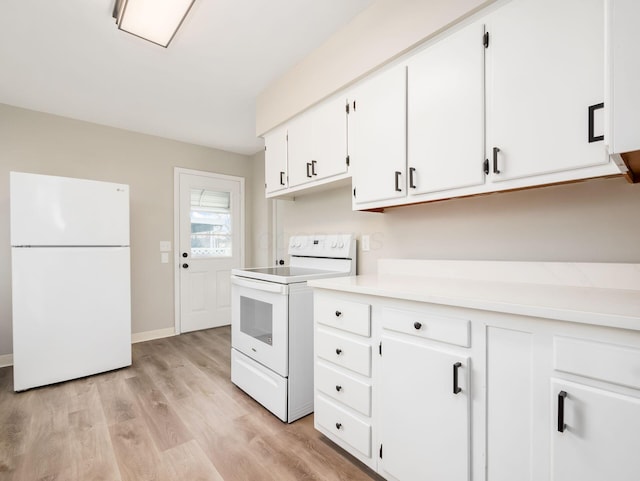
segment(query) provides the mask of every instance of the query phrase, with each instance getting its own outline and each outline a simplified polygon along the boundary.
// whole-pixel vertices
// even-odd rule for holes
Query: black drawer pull
[[[456,362],[453,366],[453,394],[458,394],[463,390],[459,387],[458,382],[458,371],[461,366],[462,366],[461,362]]]
[[[401,174],[401,172],[399,171],[395,171],[395,191],[400,192],[402,191],[399,185],[399,178]]]
[[[497,147],[493,147],[493,173],[496,174],[500,174],[501,172],[498,168],[498,154],[501,150]]]
[[[338,422],[335,425],[338,430],[342,429],[342,424]]]
[[[598,104],[592,105],[588,107],[588,142],[590,143],[604,140],[604,135],[594,136],[594,117],[595,111],[604,108],[604,103],[600,103]]]
[[[421,323],[416,321],[417,322],[414,322],[413,326],[416,330],[420,330],[422,326],[422,324]]]
[[[409,187],[415,189],[416,187],[415,183],[414,182],[414,176],[416,169],[417,168],[410,167],[409,170]]]
[[[342,351],[342,349],[338,348],[337,347],[335,351],[337,355],[341,355]]]
[[[560,391],[558,395],[558,415],[557,428],[558,432],[563,433],[566,426],[564,422],[564,401],[568,394],[564,391]]]
[[[338,385],[337,384],[335,388],[336,390],[336,391],[340,392],[342,390],[342,386]]]
[[[335,315],[336,317],[340,317],[342,316],[342,312],[338,310],[335,311]]]

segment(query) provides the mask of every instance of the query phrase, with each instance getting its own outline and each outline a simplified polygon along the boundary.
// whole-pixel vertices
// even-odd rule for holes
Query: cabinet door
[[[306,112],[291,120],[288,124],[288,156],[289,178],[289,188],[315,180],[312,174],[312,112]]]
[[[640,55],[638,49],[640,42],[640,29],[636,27],[640,15],[640,3],[636,0],[607,0],[607,9],[606,37],[607,43],[607,66],[608,96],[605,101],[609,117],[608,136],[605,140],[608,145],[611,153],[621,153],[640,150],[640,90],[637,83],[640,73]]]
[[[287,171],[287,128],[284,126],[276,129],[265,135],[265,186],[267,194],[288,188]]]
[[[356,190],[355,204],[361,204],[406,196],[406,66],[399,66],[381,73],[368,80],[354,91],[354,99],[351,104],[349,142],[350,155],[354,166],[353,184]]]
[[[312,172],[313,180],[318,180],[347,172],[347,122],[346,97],[338,97],[321,104],[313,113],[312,146]]]
[[[411,59],[408,65],[408,124],[408,139],[409,195],[420,194],[483,184],[485,177],[483,168],[484,156],[484,48],[483,42],[484,24],[474,23],[437,42]]]
[[[385,474],[402,481],[420,480],[459,481],[469,480],[469,448],[470,444],[469,413],[470,408],[469,377],[470,366],[468,357],[457,356],[422,345],[417,341],[400,339],[383,334],[382,341],[380,400],[381,439],[382,445],[382,463]],[[454,393],[454,374],[456,370],[460,392]]]
[[[607,163],[603,141],[589,141],[589,108],[604,101],[604,0],[513,0],[489,15],[485,21],[489,37],[489,46],[487,50],[487,156],[491,165],[493,182],[565,171]],[[594,135],[603,133],[603,109],[594,110]]]
[[[600,481],[605,480],[628,481],[638,481],[640,474],[640,399],[578,384],[559,380],[552,380],[552,389],[554,412],[552,431],[552,481]],[[564,410],[563,419],[560,420],[558,412],[562,402]],[[564,432],[559,432],[559,424],[564,424]],[[566,393],[564,397],[558,395]]]

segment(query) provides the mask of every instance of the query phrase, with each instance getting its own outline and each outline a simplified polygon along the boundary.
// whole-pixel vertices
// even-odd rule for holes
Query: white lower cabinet
[[[552,429],[552,481],[598,481],[609,479],[619,481],[637,481],[640,477],[640,398],[624,395],[611,390],[596,388],[572,382],[553,379],[551,383],[551,401],[555,408],[554,419],[558,419]]]
[[[316,289],[315,427],[326,436],[386,479],[396,481],[600,481],[604,480],[637,481],[640,475],[640,331],[559,321],[323,289]],[[336,349],[351,353],[341,358]]]
[[[464,481],[469,480],[469,451],[470,445],[469,430],[469,358],[424,345],[422,340],[414,336],[402,338],[383,332],[382,338],[382,352],[379,375],[376,379],[380,398],[379,422],[380,430],[380,472],[389,479],[409,481],[413,480]]]
[[[322,292],[314,291],[315,355],[314,378],[315,403],[314,427],[368,466],[375,470],[376,460],[373,454],[372,400],[372,348],[370,306],[367,302],[347,296],[335,295],[326,295]]]

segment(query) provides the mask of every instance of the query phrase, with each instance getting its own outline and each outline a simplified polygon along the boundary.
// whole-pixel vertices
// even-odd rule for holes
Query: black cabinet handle
[[[335,388],[336,390],[336,391],[340,392],[342,390],[342,386],[338,385],[337,384]]]
[[[558,408],[557,406],[558,413],[557,428],[558,432],[563,433],[566,426],[564,422],[564,400],[567,396],[567,393],[564,391],[560,391],[558,395]]]
[[[604,140],[604,135],[594,136],[594,117],[595,111],[604,108],[604,103],[598,103],[600,104],[595,104],[588,107],[588,142],[590,143]]]
[[[459,387],[458,382],[458,371],[461,366],[462,366],[461,362],[455,362],[453,366],[453,394],[457,394],[461,392],[463,390]]]
[[[284,179],[283,179],[285,172],[281,171],[280,174],[280,185],[285,185]]]
[[[186,263],[184,263],[183,262],[182,267],[186,269],[187,268],[190,266]]]
[[[312,176],[310,172],[311,164],[312,163],[306,163],[306,176],[309,178],[313,177]]]
[[[341,355],[342,351],[342,349],[338,348],[337,347],[335,351],[337,355]]]
[[[317,176],[316,167],[317,162],[316,160],[312,160],[311,165],[311,172],[313,176]]]
[[[338,430],[342,429],[342,424],[338,422],[335,425]]]
[[[335,311],[335,315],[336,317],[340,317],[342,316],[342,312],[338,310]]]
[[[414,174],[416,170],[415,168],[411,167],[409,169],[409,187],[415,189],[416,187],[415,183],[414,182]]]
[[[498,167],[498,154],[501,150],[497,147],[493,147],[493,173],[498,174],[502,173],[499,171]]]
[[[400,192],[401,192],[401,188],[399,186],[399,178],[401,174],[401,172],[399,171],[395,171],[395,191]]]
[[[416,330],[420,330],[422,326],[422,324],[421,323],[416,321],[413,325]]]

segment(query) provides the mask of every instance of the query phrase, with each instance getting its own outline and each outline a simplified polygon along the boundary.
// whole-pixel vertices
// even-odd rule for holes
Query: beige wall
[[[131,193],[132,329],[134,333],[172,327],[174,323],[174,263],[160,264],[159,244],[161,240],[173,241],[173,184],[174,166],[246,177],[246,264],[253,264],[252,210],[264,202],[262,191],[254,206],[253,169],[254,161],[250,157],[69,119],[8,106],[0,104],[0,355],[11,353],[10,239],[9,232],[9,171],[13,170],[117,182],[129,184]]]
[[[252,157],[252,162],[254,166],[254,171],[252,187],[253,191],[253,199],[252,204],[248,207],[252,210],[253,223],[252,227],[253,235],[252,254],[253,258],[251,263],[246,263],[251,267],[258,267],[274,265],[273,244],[272,234],[274,201],[265,199],[265,180],[264,157],[264,151],[260,151]]]
[[[371,251],[363,253],[358,244],[358,274],[376,273],[376,260],[383,258],[502,260],[610,262],[625,262],[640,263],[640,224],[635,220],[640,202],[640,185],[631,185],[620,177],[474,197],[390,209],[383,213],[352,212],[350,187],[297,198],[294,202],[279,200],[284,238],[298,234],[327,233],[355,233],[359,241],[362,234],[371,235]]]
[[[257,98],[256,117],[256,133],[260,136],[277,125],[355,81],[441,31],[448,26],[496,0],[378,0],[285,74],[267,87]]]

